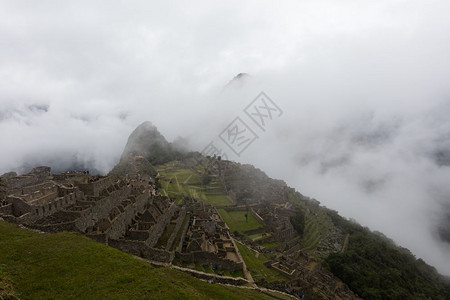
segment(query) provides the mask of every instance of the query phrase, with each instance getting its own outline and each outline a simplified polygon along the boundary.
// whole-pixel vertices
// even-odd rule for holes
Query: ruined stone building
[[[215,208],[191,200],[187,207],[190,213],[190,218],[180,243],[179,251],[176,252],[176,257],[183,262],[190,262],[199,263],[205,265],[209,265],[216,269],[225,269],[231,272],[238,270],[242,270],[243,264],[238,254],[238,250],[231,237],[228,228],[225,223],[220,217]]]
[[[188,198],[186,205],[178,205],[168,197],[159,195],[155,190],[151,178],[139,174],[135,176],[92,176],[84,172],[78,172],[51,174],[49,167],[37,167],[27,174],[19,176],[13,172],[2,176],[6,189],[5,197],[0,201],[0,218],[46,232],[75,231],[83,234],[97,241],[144,258],[171,263],[176,254],[180,261],[206,264],[231,271],[241,270],[243,265],[237,254],[237,250],[230,237],[228,229],[216,210]]]
[[[274,204],[262,204],[251,208],[254,212],[261,220],[264,224],[266,231],[270,232],[278,241],[282,242],[286,242],[292,240],[296,235],[295,230],[292,225],[290,221],[290,217],[296,213],[289,208],[288,208]]]

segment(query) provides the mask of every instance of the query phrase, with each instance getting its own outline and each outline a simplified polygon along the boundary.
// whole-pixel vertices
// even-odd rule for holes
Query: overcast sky
[[[238,157],[223,145],[230,159],[254,164],[273,177],[282,179],[305,194],[375,230],[380,230],[444,273],[450,274],[450,246],[437,239],[436,226],[442,219],[443,208],[450,203],[450,162],[450,119],[450,22],[448,1],[198,1],[85,1],[0,1],[0,173],[35,164],[69,165],[73,160],[107,173],[118,160],[129,134],[141,122],[149,120],[171,141],[178,136],[188,137],[194,150],[202,150],[211,140],[220,143],[217,136],[235,117],[239,117],[254,129],[259,138]],[[264,132],[251,123],[242,110],[263,90],[283,111],[282,115],[273,119]],[[251,74],[242,81],[225,86],[240,72]]]

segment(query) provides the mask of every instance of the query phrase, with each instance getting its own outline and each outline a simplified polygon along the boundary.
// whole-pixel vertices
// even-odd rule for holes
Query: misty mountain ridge
[[[396,277],[391,277],[386,269],[402,268],[402,263],[375,251],[387,251],[408,266],[408,270],[400,271],[417,273],[418,278],[441,285],[439,295],[445,294],[450,297],[450,286],[446,287],[448,278],[439,275],[435,268],[428,266],[422,259],[416,259],[412,253],[405,248],[397,246],[393,241],[380,232],[372,232],[368,229],[342,218],[338,213],[325,207],[319,206],[316,200],[304,196],[288,187],[284,181],[271,179],[262,171],[250,165],[244,165],[227,161],[219,162],[215,165],[210,165],[212,157],[208,159],[208,173],[212,176],[222,176],[226,191],[234,197],[239,204],[252,205],[257,201],[268,204],[272,201],[282,202],[302,203],[299,208],[303,215],[306,211],[317,211],[327,216],[337,231],[343,235],[348,234],[352,243],[351,250],[344,254],[330,250],[323,252],[312,252],[313,255],[320,255],[331,272],[347,283],[353,291],[370,299],[379,299],[366,291],[372,289],[381,289],[382,285],[375,284],[375,275],[368,275],[374,263],[382,263],[372,270],[385,277],[385,290],[381,292],[383,299],[390,299],[395,289],[391,290],[389,280],[395,281],[400,279]],[[163,161],[168,161],[175,156],[172,147],[152,123],[144,122],[131,134],[124,151],[124,155],[138,154],[146,157],[156,165]],[[360,129],[354,134],[350,135],[351,139],[361,146],[366,147],[372,144],[384,143],[395,133],[397,126],[388,126],[382,125],[374,128],[364,135]],[[197,160],[178,152],[179,169],[188,166],[195,166]],[[365,187],[369,193],[377,189],[384,179],[377,180],[367,180]],[[439,228],[439,232],[443,241],[448,241],[448,232],[443,229],[444,221]],[[413,289],[414,283],[404,283],[404,287],[408,286]],[[331,237],[323,237],[322,244],[327,245],[327,239]],[[376,259],[373,255],[380,256]]]
[[[317,164],[320,175],[327,175],[355,167],[355,154],[366,151],[383,150],[395,143],[402,130],[404,123],[400,117],[378,120],[373,112],[366,112],[360,116],[345,120],[315,146],[308,148],[304,147],[297,155],[296,159],[300,168]],[[117,161],[117,157],[120,152],[107,161],[100,161],[99,155],[93,155],[90,144],[86,144],[83,149],[78,150],[69,148],[59,149],[55,151],[41,151],[28,154],[24,157],[14,170],[19,173],[26,173],[37,165],[43,165],[50,166],[54,172],[63,172],[88,169],[93,173],[106,174]],[[186,139],[177,138],[170,144],[151,122],[145,122],[136,128],[129,138],[121,157],[124,158],[131,153],[139,154],[149,159],[152,164],[169,161],[190,150]],[[446,139],[443,135],[442,138],[435,138],[429,141],[420,141],[421,148],[416,154],[418,159],[427,159],[440,168],[444,169],[449,167],[449,152]],[[393,176],[387,172],[382,170],[363,173],[352,182],[360,190],[369,195],[375,195],[384,189],[388,188]],[[433,231],[439,233],[435,236],[445,243],[449,244],[448,233],[450,229],[450,225],[446,218],[448,210],[444,205],[447,200],[442,200],[442,209],[438,212],[442,215],[436,219]],[[26,111],[37,113],[46,113],[50,108],[44,105],[28,105]],[[232,79],[230,83],[235,81],[246,80],[249,75],[242,73]]]
[[[151,122],[147,121],[141,124],[133,131],[129,137],[126,145],[121,157],[121,160],[131,155],[133,156],[140,155],[148,159],[151,164],[162,164],[174,159],[183,152],[180,142],[175,143],[174,145],[168,142],[165,138]]]
[[[212,184],[216,193],[223,192],[234,201],[233,207],[239,208],[252,207],[257,215],[261,215],[270,223],[271,218],[282,216],[288,221],[283,226],[294,228],[296,232],[294,238],[275,247],[261,252],[275,261],[281,257],[292,263],[298,258],[303,263],[312,263],[315,267],[310,271],[306,271],[299,283],[309,295],[315,295],[314,288],[321,287],[326,296],[321,294],[320,299],[331,299],[335,282],[344,282],[339,284],[365,299],[420,299],[418,298],[446,299],[450,297],[450,279],[439,274],[434,267],[429,266],[421,259],[417,259],[408,249],[400,247],[382,233],[372,231],[342,217],[335,211],[320,205],[318,201],[303,195],[289,186],[283,181],[270,178],[261,170],[251,165],[221,160],[216,157],[205,157],[198,153],[188,152],[183,149],[184,140],[180,138],[170,144],[151,122],[143,122],[130,135],[120,160],[109,174],[118,178],[126,176],[159,178],[159,174],[169,170],[175,174],[189,170],[194,174],[198,173],[203,186]],[[284,290],[291,284],[298,284],[295,278],[291,278],[286,282],[271,283],[259,278],[257,284],[268,288]],[[176,197],[193,196],[180,194],[193,175],[180,183],[176,178],[163,178],[167,185],[167,194],[170,186],[175,180],[177,186]],[[232,234],[256,248],[261,247],[261,241],[247,241],[245,235],[236,231]],[[369,182],[366,189],[376,189],[377,182]],[[441,238],[446,239],[448,232],[440,230]],[[376,134],[370,138],[377,140],[385,134]],[[7,183],[12,174],[8,174],[3,178]],[[341,299],[358,299],[353,297]]]
[[[233,88],[239,89],[245,86],[247,82],[251,79],[251,76],[249,74],[245,73],[238,73],[237,75],[224,86],[224,90],[228,89]]]

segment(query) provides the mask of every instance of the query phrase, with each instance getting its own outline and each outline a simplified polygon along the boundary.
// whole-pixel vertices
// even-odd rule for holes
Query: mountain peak
[[[163,163],[173,159],[175,154],[176,154],[171,145],[166,139],[150,121],[145,121],[134,130],[129,137],[126,145],[122,154],[121,160],[125,159],[130,155],[134,156],[139,155],[145,157],[152,165]]]
[[[225,87],[226,88],[234,87],[241,88],[251,77],[248,73],[244,73],[240,72],[242,73],[238,73],[233,79],[229,81]]]

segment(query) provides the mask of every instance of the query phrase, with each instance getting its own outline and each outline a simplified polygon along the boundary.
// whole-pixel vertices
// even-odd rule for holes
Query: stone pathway
[[[341,248],[341,253],[345,253],[344,252],[346,249],[348,245],[349,239],[349,234],[347,234],[344,241],[342,249]]]
[[[251,274],[248,268],[247,267],[245,262],[236,244],[236,242],[233,237],[230,236],[232,242],[237,254],[239,258],[243,263],[243,272],[245,276],[248,281],[253,287],[257,287]],[[238,240],[237,242],[239,242]]]
[[[297,299],[295,296],[279,291],[256,286],[252,278],[252,282],[240,277],[233,277],[227,276],[208,273],[201,271],[196,270],[182,267],[166,263],[149,260],[137,256],[133,256],[138,259],[149,263],[155,266],[172,268],[180,271],[189,273],[195,277],[193,274],[197,274],[209,277],[212,279],[222,279],[226,280],[230,282],[235,282],[235,284],[216,282],[213,283],[239,288],[256,290],[272,297],[276,299],[284,299],[271,294],[274,293],[278,293],[284,296],[289,297],[293,299]],[[248,283],[252,285],[250,286],[242,285],[242,283]],[[204,280],[210,282],[215,280]],[[203,280],[203,279],[197,278]]]

